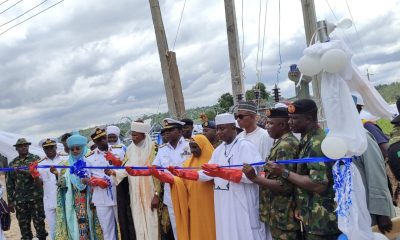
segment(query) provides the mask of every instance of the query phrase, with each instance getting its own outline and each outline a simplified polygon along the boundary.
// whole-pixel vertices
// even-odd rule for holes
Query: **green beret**
[[[289,105],[287,110],[289,114],[308,114],[315,113],[318,109],[316,104],[315,101],[314,101],[310,99],[299,99],[301,100],[296,100],[296,101]]]

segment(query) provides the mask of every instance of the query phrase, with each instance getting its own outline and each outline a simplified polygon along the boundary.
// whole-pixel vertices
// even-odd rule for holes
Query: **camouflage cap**
[[[19,138],[16,143],[17,144],[13,145],[15,147],[21,145],[26,145],[24,144],[31,145],[31,142],[29,142],[24,138]]]

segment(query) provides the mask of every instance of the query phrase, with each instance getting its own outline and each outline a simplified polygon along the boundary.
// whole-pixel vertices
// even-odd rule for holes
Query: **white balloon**
[[[339,159],[344,157],[348,149],[344,140],[338,137],[332,136],[328,136],[322,141],[321,148],[321,149],[325,156],[331,159]]]
[[[351,19],[347,18],[344,18],[340,20],[336,25],[337,28],[346,29],[350,28],[352,25],[353,24]]]
[[[302,73],[307,76],[313,76],[321,72],[322,68],[320,64],[320,62],[318,58],[305,55],[299,60],[298,65],[297,65],[301,73]]]
[[[374,232],[373,233],[373,240],[388,240],[388,238],[384,235],[380,233]]]
[[[338,73],[344,70],[345,66],[348,64],[348,60],[346,55],[343,50],[337,49],[331,49],[324,53],[321,58],[321,65],[324,70],[329,73]]]

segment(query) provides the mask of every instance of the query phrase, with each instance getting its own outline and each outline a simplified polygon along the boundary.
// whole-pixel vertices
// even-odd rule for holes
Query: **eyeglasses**
[[[79,151],[83,148],[80,146],[74,146],[69,149],[72,151],[77,150],[75,151]]]
[[[237,120],[238,119],[242,120],[244,117],[249,116],[251,115],[246,114],[248,115],[244,114],[238,114],[240,115],[235,115],[235,119]]]

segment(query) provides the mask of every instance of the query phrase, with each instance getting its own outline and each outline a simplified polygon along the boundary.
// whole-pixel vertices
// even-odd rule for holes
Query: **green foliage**
[[[400,82],[393,82],[395,83],[380,85],[376,86],[376,88],[378,91],[388,103],[395,103],[398,97],[399,99],[400,95]]]
[[[260,99],[264,100],[268,100],[270,95],[269,92],[266,91],[266,87],[263,83],[259,82],[249,90],[246,91],[246,100],[256,100],[255,92],[258,90],[260,91]]]
[[[221,95],[221,96],[218,100],[218,104],[221,109],[226,112],[228,112],[231,106],[232,107],[234,104],[234,100],[232,94],[228,93],[225,93]]]
[[[393,126],[390,121],[391,120],[385,119],[381,119],[377,121],[378,126],[381,128],[384,133],[384,134],[389,135],[390,135],[391,131],[393,130]]]

